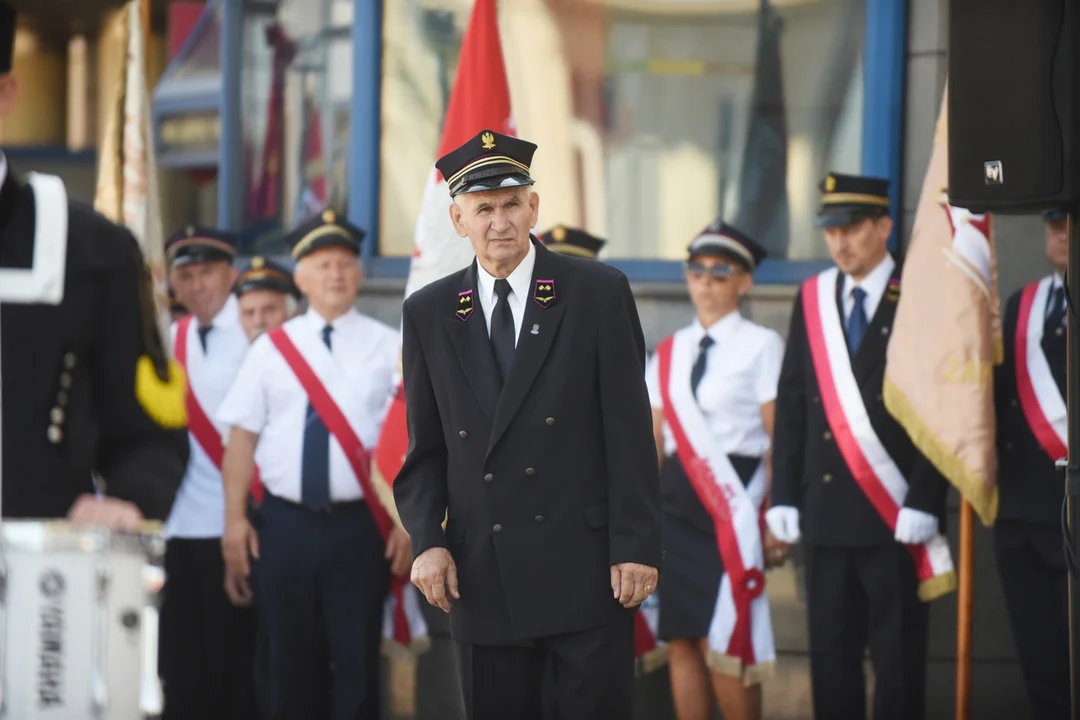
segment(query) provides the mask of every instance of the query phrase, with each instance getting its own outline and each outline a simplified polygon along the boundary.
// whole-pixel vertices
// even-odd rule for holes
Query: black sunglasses
[[[704,263],[697,261],[689,261],[685,263],[685,269],[688,274],[696,278],[706,274],[719,281],[724,281],[732,276],[733,270],[732,266],[728,264],[717,264],[707,267]]]

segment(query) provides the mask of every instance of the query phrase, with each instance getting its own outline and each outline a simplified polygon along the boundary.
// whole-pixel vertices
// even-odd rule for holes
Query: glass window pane
[[[345,211],[349,114],[352,92],[352,42],[350,32],[354,0],[280,0],[274,13],[260,12],[255,4],[245,14],[242,93],[246,178],[243,249],[248,252],[286,253],[281,235],[327,206]]]
[[[862,51],[866,0],[603,0],[505,0],[499,3],[501,37],[519,135],[540,145],[534,165],[541,201],[539,232],[558,222],[580,226],[609,240],[604,257],[680,259],[692,237],[719,214],[764,241],[774,258],[809,259],[828,257],[814,220],[820,179],[827,171],[858,172],[861,162],[862,106]],[[380,246],[383,255],[410,255],[425,180],[433,162],[471,0],[403,0],[385,5],[384,24]]]

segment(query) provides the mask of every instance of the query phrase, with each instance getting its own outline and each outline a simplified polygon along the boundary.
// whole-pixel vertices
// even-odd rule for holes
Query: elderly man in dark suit
[[[645,344],[627,278],[610,266],[549,252],[530,232],[537,220],[539,199],[528,171],[536,145],[486,130],[437,162],[454,200],[449,212],[458,235],[469,238],[478,257],[470,266],[412,294],[403,306],[403,373],[410,442],[406,460],[394,483],[396,502],[415,556],[411,578],[431,603],[450,613],[452,633],[458,644],[467,714],[472,720],[540,718],[541,679],[548,657],[554,662],[560,716],[566,720],[625,718],[632,714],[634,608],[656,589],[660,560],[658,468],[644,376]]]

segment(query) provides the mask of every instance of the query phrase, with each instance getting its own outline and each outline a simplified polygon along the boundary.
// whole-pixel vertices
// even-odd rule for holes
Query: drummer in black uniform
[[[0,474],[3,483],[2,512],[4,518],[68,518],[73,521],[133,530],[141,519],[163,520],[169,513],[188,458],[183,374],[168,362],[156,324],[153,298],[143,256],[132,234],[83,205],[69,201],[60,178],[45,176],[20,177],[0,154]],[[11,72],[16,16],[9,4],[0,1],[0,117],[8,113],[18,98],[18,84]],[[94,496],[93,471],[102,477],[104,497]]]
[[[996,555],[1011,626],[1034,718],[1045,720],[1070,717],[1068,595],[1068,575],[1062,548],[1061,516],[1064,487],[1054,462],[1067,456],[1065,402],[1067,349],[1063,279],[1068,257],[1067,218],[1063,210],[1045,213],[1046,255],[1054,271],[1019,290],[1008,299],[1004,317],[1004,363],[995,370],[995,395],[999,468],[999,510],[995,530]]]

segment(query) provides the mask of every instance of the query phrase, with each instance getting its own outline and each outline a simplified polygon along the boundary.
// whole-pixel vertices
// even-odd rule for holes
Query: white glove
[[[894,536],[898,542],[906,544],[921,544],[930,540],[938,534],[938,519],[932,515],[915,509],[904,507],[899,511]]]
[[[789,506],[774,506],[767,510],[765,516],[766,523],[774,536],[782,542],[789,544],[797,543],[801,536],[799,523],[800,513],[797,508]]]

